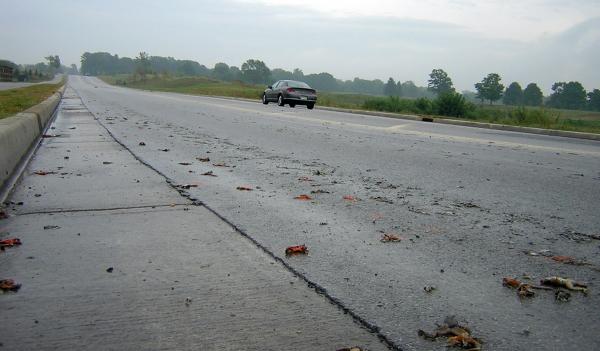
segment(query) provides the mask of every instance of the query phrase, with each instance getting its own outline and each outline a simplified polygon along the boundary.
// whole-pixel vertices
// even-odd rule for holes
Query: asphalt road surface
[[[22,82],[0,82],[0,90],[6,90],[26,87],[34,85],[43,84],[56,84],[60,82],[63,76],[62,74],[57,74],[52,80],[48,81],[34,83]]]
[[[431,341],[418,337],[418,329],[431,330],[447,316],[453,315],[483,341],[485,350],[535,350],[600,349],[600,255],[600,142],[444,125],[325,111],[283,107],[224,99],[142,91],[110,86],[95,78],[74,76],[68,81],[90,111],[135,156],[176,183],[199,185],[187,191],[191,199],[198,199],[323,289],[325,293],[374,325],[404,350],[445,349],[445,340]],[[502,286],[502,278],[509,276],[534,284],[546,276],[566,277],[588,283],[588,295],[572,290],[569,302],[556,302],[554,291],[538,290],[533,298],[519,298],[515,290]],[[305,243],[310,255],[285,258],[285,247]],[[381,242],[382,234],[397,234],[401,242]],[[569,256],[576,261],[558,262],[555,256]],[[294,199],[303,194],[311,196],[309,202]],[[237,191],[238,186],[250,187],[253,191]],[[436,287],[432,292],[423,291],[426,286]]]

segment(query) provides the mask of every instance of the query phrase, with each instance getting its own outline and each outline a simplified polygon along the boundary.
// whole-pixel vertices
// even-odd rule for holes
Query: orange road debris
[[[285,253],[287,256],[301,254],[308,254],[308,248],[304,245],[298,245],[296,246],[291,246],[286,248]]]
[[[0,240],[0,249],[3,250],[8,247],[12,247],[22,245],[22,243],[19,238],[10,238],[8,239]]]
[[[557,262],[567,264],[576,264],[577,262],[573,257],[567,256],[562,256],[558,255],[560,256],[552,256],[551,259]]]
[[[383,235],[380,240],[382,242],[400,242],[401,240],[402,239],[398,236],[394,234],[383,234]]]
[[[2,292],[11,291],[15,292],[19,290],[21,286],[21,284],[17,284],[14,280],[10,279],[2,279],[4,280],[0,280],[0,289]]]
[[[300,195],[299,195],[295,197],[294,198],[294,199],[303,201],[307,201],[312,200],[312,197],[308,195],[304,194]]]

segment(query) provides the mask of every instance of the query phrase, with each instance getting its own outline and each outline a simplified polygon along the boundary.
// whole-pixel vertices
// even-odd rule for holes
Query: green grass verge
[[[361,94],[326,92],[319,92],[318,105],[324,106],[362,110],[399,113],[474,121],[481,122],[550,129],[595,133],[600,134],[600,112],[551,109],[540,107],[519,107],[499,105],[475,105],[462,101],[448,101],[444,104],[439,100],[393,98]],[[130,75],[117,75],[115,76],[100,76],[101,79],[110,84],[154,91],[162,91],[196,95],[220,96],[259,99],[265,89],[264,85],[251,85],[239,81],[231,82],[225,82],[203,77],[168,77],[150,76],[144,81],[132,79]],[[459,119],[451,112],[447,116],[440,115],[440,111],[459,111]],[[466,104],[457,109],[456,104]]]
[[[5,90],[0,90],[0,119],[12,116],[42,102],[53,94],[62,86],[63,82],[56,84],[40,84],[21,88]]]

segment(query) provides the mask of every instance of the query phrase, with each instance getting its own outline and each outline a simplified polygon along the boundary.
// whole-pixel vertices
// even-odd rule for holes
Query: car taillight
[[[288,92],[293,93],[291,92],[295,92],[296,91],[292,88],[288,88],[287,91]]]

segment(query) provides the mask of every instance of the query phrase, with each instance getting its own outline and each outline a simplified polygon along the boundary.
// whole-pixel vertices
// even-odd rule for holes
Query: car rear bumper
[[[286,101],[295,102],[293,103],[300,104],[306,104],[310,103],[313,104],[317,102],[317,97],[315,96],[308,96],[304,98],[301,96],[297,96],[289,95],[284,97]]]

